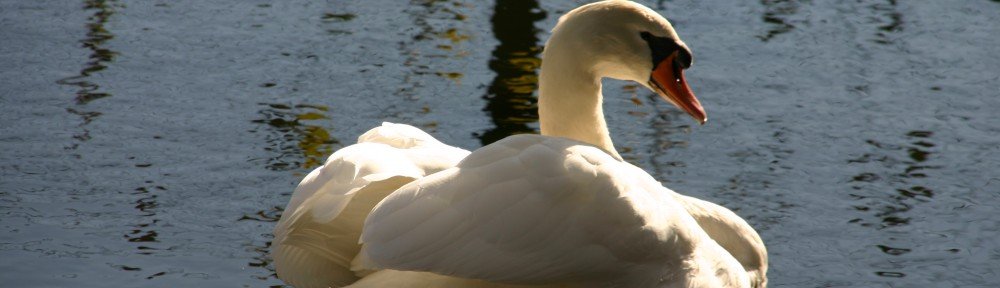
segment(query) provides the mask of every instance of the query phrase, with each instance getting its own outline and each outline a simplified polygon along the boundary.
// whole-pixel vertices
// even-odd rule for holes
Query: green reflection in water
[[[267,169],[274,170],[291,170],[300,168],[307,169],[319,166],[323,164],[327,156],[333,152],[333,145],[338,143],[323,126],[312,124],[307,124],[318,120],[326,120],[328,107],[320,105],[300,104],[295,105],[260,103],[264,108],[257,113],[262,117],[251,122],[265,124],[266,130],[270,132],[267,137],[268,146],[264,149],[278,154],[265,160]],[[258,132],[257,128],[249,132]]]
[[[88,17],[86,25],[87,31],[86,38],[80,40],[81,46],[91,51],[88,62],[78,75],[58,80],[57,84],[75,86],[80,87],[75,96],[76,103],[81,105],[89,103],[91,101],[111,96],[109,93],[102,92],[98,92],[99,84],[84,80],[94,73],[101,71],[107,68],[107,63],[113,61],[118,52],[110,50],[104,46],[106,42],[114,38],[114,35],[107,30],[104,26],[110,18],[115,12],[112,6],[116,1],[96,0],[88,0],[84,2],[84,10],[95,10],[94,14]]]
[[[489,112],[495,127],[476,135],[484,146],[513,134],[536,133],[536,129],[527,125],[538,121],[536,99],[534,95],[538,82],[536,71],[540,66],[539,54],[542,49],[535,22],[545,18],[545,12],[539,8],[537,1],[510,0],[498,0],[494,8],[495,12],[491,19],[494,35],[500,43],[493,51],[489,66],[497,74],[484,97],[489,102],[484,110]]]
[[[118,53],[105,47],[105,43],[115,37],[103,26],[115,12],[112,6],[116,1],[94,0],[86,0],[83,7],[84,10],[94,10],[93,14],[88,18],[85,26],[87,30],[86,37],[80,40],[81,47],[90,50],[89,59],[82,70],[77,75],[57,80],[57,84],[78,87],[74,97],[76,108],[66,108],[67,112],[81,117],[82,123],[78,125],[82,131],[73,134],[75,141],[65,148],[69,150],[75,150],[83,142],[91,139],[90,130],[85,127],[103,113],[96,111],[85,111],[81,106],[95,100],[111,96],[111,94],[99,91],[100,85],[87,80],[91,75],[107,68],[107,64],[112,61]],[[74,154],[75,158],[81,158],[79,154]]]

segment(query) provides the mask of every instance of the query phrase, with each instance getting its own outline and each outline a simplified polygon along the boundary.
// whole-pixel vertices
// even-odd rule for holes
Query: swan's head
[[[560,18],[547,45],[547,50],[554,45],[566,45],[559,50],[574,54],[579,61],[584,62],[600,77],[635,81],[654,91],[663,98],[686,112],[702,124],[708,119],[706,113],[686,82],[682,71],[692,66],[693,55],[685,43],[680,39],[670,23],[663,17],[648,7],[628,1],[612,0],[588,4],[573,10]]]

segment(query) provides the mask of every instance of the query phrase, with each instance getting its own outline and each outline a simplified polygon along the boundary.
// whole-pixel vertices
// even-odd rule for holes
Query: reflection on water
[[[270,208],[266,210],[261,210],[256,212],[252,214],[246,214],[237,221],[249,221],[272,222],[276,222],[280,219],[283,208],[275,206]]]
[[[863,226],[881,229],[908,224],[911,219],[904,214],[917,204],[930,201],[934,196],[934,190],[919,184],[921,178],[928,178],[928,170],[939,169],[937,165],[928,165],[935,146],[930,139],[933,133],[929,131],[910,131],[904,135],[910,143],[899,145],[871,140],[865,142],[875,150],[848,161],[848,163],[862,165],[867,168],[880,168],[878,172],[863,172],[853,176],[849,183],[854,191],[850,195],[864,204],[854,206],[855,211],[872,212],[879,222],[875,223],[863,218],[850,219],[850,223],[857,223]]]
[[[876,32],[876,39],[872,40],[876,43],[887,45],[894,42],[891,34],[899,32],[903,30],[903,20],[902,15],[897,9],[897,0],[885,0],[881,3],[875,3],[870,5],[871,10],[877,14],[877,16],[868,18],[869,20],[878,25],[878,32]]]
[[[322,17],[320,18],[325,22],[341,22],[353,20],[356,16],[355,14],[347,13],[324,13]]]
[[[800,0],[761,0],[761,4],[765,6],[765,11],[762,17],[763,21],[774,26],[763,35],[756,36],[761,40],[766,42],[779,35],[789,32],[795,28],[795,21],[788,19],[799,11]]]
[[[345,35],[350,35],[354,33],[344,28],[349,26],[344,23],[353,20],[357,15],[350,13],[334,13],[328,12],[323,14],[320,18],[322,22],[326,23],[331,24],[330,26],[338,28],[326,29],[327,34],[336,36]]]
[[[55,82],[59,84],[79,87],[74,98],[76,106],[84,105],[92,101],[110,96],[109,93],[99,91],[100,85],[86,80],[91,75],[107,68],[106,64],[112,61],[118,53],[104,47],[105,42],[115,37],[103,27],[114,13],[114,9],[110,6],[116,2],[109,0],[86,0],[84,4],[84,10],[95,10],[94,14],[87,18],[88,22],[84,25],[87,29],[86,38],[80,40],[81,46],[90,50],[89,59],[78,75],[61,79]],[[96,111],[85,111],[79,108],[66,108],[67,112],[81,117],[82,123],[78,125],[82,131],[74,134],[73,138],[78,141],[65,148],[72,150],[77,148],[80,142],[85,142],[91,138],[89,129],[85,127],[102,114]]]
[[[766,42],[782,34],[788,33],[800,25],[809,25],[809,19],[801,17],[807,17],[808,13],[801,15],[802,5],[811,4],[810,1],[794,0],[760,0],[765,9],[761,19],[772,27],[763,34],[756,37]],[[894,43],[893,34],[902,31],[904,26],[903,15],[898,10],[898,0],[864,0],[857,4],[866,5],[867,10],[858,10],[853,13],[865,18],[866,23],[875,24],[878,30],[875,34],[875,38],[871,41],[885,45]],[[843,25],[851,25],[849,22]],[[875,13],[866,15],[869,12]]]
[[[871,215],[854,218],[848,221],[866,227],[872,227],[879,230],[899,228],[909,225],[914,218],[908,212],[917,205],[932,201],[936,192],[922,183],[930,171],[941,168],[936,165],[931,165],[935,159],[935,145],[932,139],[933,133],[929,131],[909,131],[903,135],[904,143],[899,144],[887,143],[874,140],[865,141],[871,151],[847,162],[862,167],[861,171],[866,171],[853,176],[848,183],[853,191],[849,195],[858,203],[851,208],[863,214]],[[884,271],[885,268],[902,269],[903,265],[890,264],[884,265],[876,265],[875,275],[894,278],[905,277],[906,273],[898,271]],[[875,245],[884,254],[898,256],[913,252],[912,248],[891,246],[885,243],[880,243]],[[891,238],[883,240],[891,242],[895,239]]]
[[[666,151],[670,149],[687,147],[688,142],[671,136],[676,133],[690,133],[690,126],[686,115],[645,87],[634,83],[621,85],[622,95],[628,98],[633,105],[635,109],[630,109],[625,113],[649,124],[650,131],[643,134],[642,141],[638,147],[630,147],[628,142],[615,143],[624,160],[639,166],[645,165],[641,161],[644,157],[654,177],[670,175],[669,169],[675,167],[682,167],[687,166],[682,162],[670,157]],[[648,106],[654,111],[652,117],[648,117],[651,113],[641,106]],[[662,182],[669,182],[669,179],[657,179]]]
[[[265,270],[264,274],[258,274],[252,277],[259,280],[265,280],[278,279],[274,267],[270,264],[273,262],[270,256],[270,248],[273,241],[267,240],[253,241],[245,246],[248,251],[253,253],[252,260],[246,264],[250,267],[259,268]],[[272,227],[280,218],[284,208],[275,206],[265,210],[261,210],[251,214],[246,214],[237,221],[255,221],[269,223],[266,227]],[[273,234],[267,233],[263,235],[265,239],[273,239]],[[283,285],[273,285],[272,287],[286,287]]]
[[[539,54],[542,48],[535,23],[545,18],[545,12],[539,9],[537,1],[509,0],[498,0],[494,8],[494,14],[491,20],[494,35],[500,43],[493,51],[489,66],[497,74],[484,97],[489,102],[484,110],[489,112],[495,127],[476,135],[484,146],[510,135],[525,133],[535,133],[536,129],[527,125],[538,121],[536,104],[537,100],[534,96],[538,81],[536,71],[540,66]]]
[[[432,67],[436,64],[423,62],[428,58],[437,58],[464,57],[468,52],[456,48],[463,42],[472,37],[460,28],[468,17],[456,10],[468,4],[441,0],[412,0],[414,9],[406,9],[413,20],[413,25],[420,30],[411,39],[415,42],[407,41],[400,41],[398,48],[406,57],[402,64],[411,70],[405,74],[403,81],[407,86],[400,89],[399,94],[403,95],[410,99],[419,98],[414,93],[424,86],[420,79],[425,75],[435,75],[452,81],[457,84],[465,75],[456,71],[434,71]],[[416,42],[435,41],[440,42],[433,46],[438,51],[422,51],[422,46]],[[455,26],[446,29],[440,28],[442,24]],[[432,124],[422,125],[424,128],[434,128]]]
[[[263,161],[266,169],[280,171],[305,171],[320,166],[333,151],[334,145],[339,143],[321,124],[313,122],[329,123],[326,114],[329,109],[326,105],[296,104],[258,103],[264,108],[258,111],[260,118],[251,121],[262,125],[248,132],[254,133],[265,131],[267,145],[264,149],[273,153],[274,156],[264,159],[255,159],[251,161]],[[264,274],[253,275],[256,280],[277,280],[269,250],[273,236],[270,232],[261,235],[265,240],[255,240],[243,246],[254,255],[247,266],[262,269]],[[267,209],[245,214],[236,221],[253,221],[273,223],[279,220],[284,207],[273,206]],[[266,88],[276,86],[272,83],[266,83],[260,86]],[[283,287],[280,285],[271,287]]]
[[[73,138],[81,142],[88,141],[91,137],[89,134],[89,130],[84,127],[90,123],[102,114],[101,112],[93,111],[83,111],[72,108],[67,108],[66,111],[77,116],[81,117],[82,122],[77,126],[83,128],[83,133],[74,134]],[[71,148],[75,148],[78,144],[74,144]]]
[[[160,224],[161,220],[157,216],[158,204],[157,199],[160,193],[168,189],[164,186],[155,184],[153,180],[146,180],[144,185],[134,189],[130,194],[136,197],[134,208],[139,212],[137,223],[131,225],[126,233],[122,237],[129,242],[138,244],[136,254],[143,255],[152,255],[159,250],[171,250],[170,247],[160,247],[160,243],[159,234],[156,230]],[[135,271],[140,270],[136,267]]]
[[[114,13],[111,4],[117,2],[112,0],[85,0],[84,10],[96,10],[92,16],[88,17],[87,30],[86,38],[80,41],[83,47],[90,50],[89,60],[86,65],[79,73],[79,75],[62,79],[56,82],[65,85],[70,85],[79,87],[75,100],[79,104],[86,104],[94,100],[110,96],[110,94],[103,92],[98,92],[99,84],[84,80],[94,73],[101,71],[107,68],[106,64],[112,61],[118,53],[104,47],[105,42],[115,37],[103,27]]]
[[[277,276],[276,271],[272,264],[272,260],[270,257],[270,247],[272,243],[271,241],[266,241],[262,243],[251,243],[246,249],[254,254],[252,261],[246,264],[250,267],[265,269],[265,274],[259,274],[251,277],[260,280],[271,280],[278,279]],[[289,287],[291,286],[279,285],[272,285],[271,288],[280,287]],[[271,240],[274,236],[268,233],[267,238]]]
[[[265,108],[257,112],[261,118],[251,121],[260,124],[265,124],[264,129],[269,132],[267,138],[268,147],[264,149],[277,155],[264,160],[266,168],[272,170],[286,170],[307,169],[322,165],[328,155],[332,153],[334,144],[338,143],[323,126],[306,124],[316,120],[328,120],[326,114],[328,107],[320,105],[299,104],[295,105],[260,103]],[[249,131],[253,133],[259,132],[262,128],[256,128]]]

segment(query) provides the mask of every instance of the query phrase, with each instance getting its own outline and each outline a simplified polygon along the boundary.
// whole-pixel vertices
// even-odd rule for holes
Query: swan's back
[[[329,157],[323,166],[317,168],[307,175],[296,189],[274,231],[275,238],[272,245],[272,256],[278,276],[288,283],[299,288],[316,287],[341,287],[355,282],[358,278],[350,269],[350,263],[360,249],[358,242],[363,223],[370,210],[384,197],[401,186],[416,179],[452,166],[467,155],[468,151],[443,144],[421,130],[408,125],[384,123],[359,137],[359,143],[339,150]]]
[[[722,254],[730,259],[717,260],[727,269],[733,268],[735,287],[745,286],[745,275],[738,263],[715,243],[698,243],[708,238],[670,192],[640,169],[615,159],[596,147],[568,139],[535,135],[521,135],[510,137],[475,151],[457,166],[407,184],[383,200],[370,214],[365,224],[363,237],[366,265],[376,269],[382,268],[431,272],[445,275],[515,284],[585,283],[625,287],[658,287],[661,281],[670,281],[690,276],[669,273],[685,273],[683,267],[702,263],[689,263],[698,249]]]

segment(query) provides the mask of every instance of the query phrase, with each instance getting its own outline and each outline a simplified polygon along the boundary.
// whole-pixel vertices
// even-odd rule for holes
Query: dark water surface
[[[584,1],[253,1],[1,0],[0,7],[0,212],[0,279],[5,287],[260,287],[278,285],[267,256],[271,230],[299,177],[382,120],[414,124],[452,145],[473,149],[511,134],[537,131],[534,94],[540,50],[558,16]],[[646,2],[669,18],[696,55],[688,80],[711,116],[708,125],[698,126],[675,108],[632,83],[607,80],[605,110],[621,154],[679,192],[713,201],[735,210],[757,228],[769,248],[771,287],[1000,287],[1000,81],[1000,2],[987,0],[949,1],[860,0],[856,1],[673,1]]]

